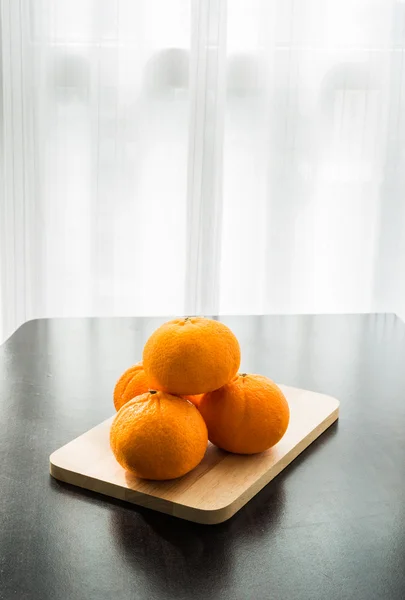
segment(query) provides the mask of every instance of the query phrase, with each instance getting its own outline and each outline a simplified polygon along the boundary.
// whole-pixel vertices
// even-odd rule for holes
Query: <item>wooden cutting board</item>
[[[313,392],[280,385],[289,403],[291,415],[289,427],[283,439],[273,448],[261,454],[246,456],[232,454],[219,450],[210,443],[203,461],[191,473],[177,480],[158,482],[142,480],[125,471],[116,461],[110,449],[109,440],[109,429],[114,416],[90,430],[53,453],[50,457],[50,471],[52,476],[59,480],[96,492],[198,523],[213,524],[225,521],[231,517],[302,452],[339,417],[339,401],[333,397]]]

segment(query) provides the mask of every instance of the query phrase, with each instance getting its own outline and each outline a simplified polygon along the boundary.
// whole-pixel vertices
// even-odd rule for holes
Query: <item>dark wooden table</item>
[[[393,315],[361,315],[357,316],[249,317],[223,318],[240,339],[243,355],[243,370],[263,373],[280,382],[334,395],[341,400],[341,419],[232,519],[218,526],[201,526],[111,500],[55,481],[48,474],[48,457],[51,452],[112,414],[112,388],[119,373],[141,357],[142,347],[149,334],[164,319],[93,319],[39,320],[26,323],[0,348],[0,599],[10,600],[159,599],[282,600],[403,600],[405,596],[405,325]]]

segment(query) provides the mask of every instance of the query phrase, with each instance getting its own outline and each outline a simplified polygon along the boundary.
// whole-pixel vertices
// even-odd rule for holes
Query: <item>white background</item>
[[[405,3],[398,0],[102,0],[1,0],[0,221],[0,341],[27,319],[46,316],[357,312],[391,311],[405,319],[405,88]]]

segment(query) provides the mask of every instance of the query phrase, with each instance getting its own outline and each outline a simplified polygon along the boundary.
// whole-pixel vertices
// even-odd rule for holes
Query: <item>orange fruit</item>
[[[184,398],[188,400],[192,403],[198,408],[200,401],[204,394],[199,394],[197,395],[187,395],[183,396]]]
[[[242,374],[235,377],[232,381],[221,388],[203,396],[200,402],[199,409],[207,425],[209,440],[218,447],[233,453],[250,454],[262,452],[275,445],[283,436],[287,429],[289,421],[289,407],[286,399],[279,387],[271,380],[263,376]]]
[[[217,321],[201,317],[188,317],[167,322],[156,330],[146,342],[143,353],[143,363],[148,380],[153,388],[164,390],[179,395],[196,395],[212,391],[224,385],[236,375],[240,364],[240,349],[238,341],[230,329],[225,325]]]
[[[144,371],[142,362],[137,363],[125,371],[118,380],[115,387],[113,397],[115,409],[118,411],[125,403],[137,396],[147,392],[150,388],[147,382],[145,371]]]
[[[127,402],[137,396],[145,393],[150,390],[150,386],[148,384],[142,361],[141,361],[131,367],[124,372],[118,380],[115,386],[113,395],[114,405],[117,411]],[[197,406],[203,394],[197,395],[184,395],[183,397]]]
[[[187,473],[197,466],[204,456],[208,441],[207,429],[203,419],[196,407],[185,399],[162,392],[150,391],[135,398],[124,404],[115,417],[110,430],[110,444],[116,459],[123,468],[142,478],[156,480],[163,480],[177,478]]]

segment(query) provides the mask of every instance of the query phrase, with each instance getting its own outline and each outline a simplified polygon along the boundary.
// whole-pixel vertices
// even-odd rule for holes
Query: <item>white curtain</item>
[[[393,311],[405,318],[405,150],[405,4],[404,0],[41,0],[1,0],[0,141],[0,341],[30,318],[62,316],[349,312]]]

